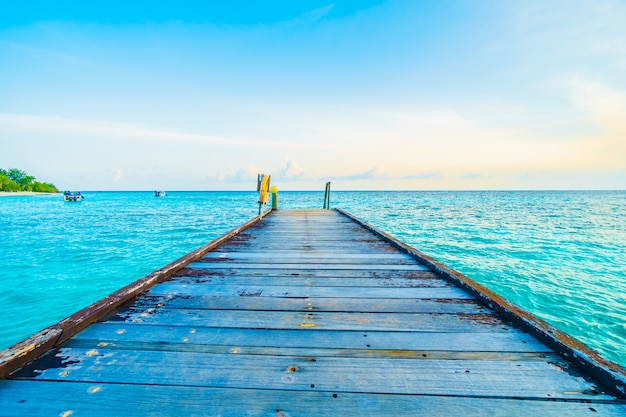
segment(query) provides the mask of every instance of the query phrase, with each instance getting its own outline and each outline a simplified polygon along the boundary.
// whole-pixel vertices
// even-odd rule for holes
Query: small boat
[[[72,202],[76,202],[84,200],[84,196],[79,192],[64,191],[63,195],[64,199],[64,201]]]
[[[161,191],[155,190],[154,192],[154,196],[157,197],[162,197],[166,196],[166,192],[165,191]]]

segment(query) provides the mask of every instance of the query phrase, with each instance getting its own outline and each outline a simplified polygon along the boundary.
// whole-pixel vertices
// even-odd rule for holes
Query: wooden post
[[[278,197],[277,195],[278,191],[278,187],[274,185],[273,184],[270,188],[270,192],[272,195],[272,210],[278,210]]]
[[[327,182],[326,185],[325,189],[324,204],[323,208],[326,209],[330,209],[330,186],[331,182]]]

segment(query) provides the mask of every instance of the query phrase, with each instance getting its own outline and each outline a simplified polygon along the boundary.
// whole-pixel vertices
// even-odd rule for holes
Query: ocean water
[[[608,359],[626,367],[626,191],[478,191],[472,192],[424,191],[332,192],[331,207],[339,207],[459,271],[568,333],[599,352]],[[125,285],[172,261],[245,222],[257,214],[256,192],[170,192],[165,198],[154,198],[151,192],[86,192],[82,203],[65,203],[60,196],[0,197],[0,349],[5,348],[58,321]],[[320,192],[279,192],[279,208],[321,208],[324,194]]]

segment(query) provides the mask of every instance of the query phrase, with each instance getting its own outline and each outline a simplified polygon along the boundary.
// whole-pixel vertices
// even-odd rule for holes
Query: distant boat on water
[[[165,191],[163,191],[155,190],[154,192],[154,196],[157,197],[163,197],[167,195]]]
[[[77,202],[81,201],[85,198],[84,197],[80,192],[64,191],[63,195],[64,199],[64,201],[71,202]]]

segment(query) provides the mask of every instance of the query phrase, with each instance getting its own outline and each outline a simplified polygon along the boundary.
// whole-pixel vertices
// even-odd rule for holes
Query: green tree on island
[[[36,181],[34,176],[28,175],[25,171],[15,168],[11,168],[7,170],[0,168],[0,191],[21,191],[44,192],[48,192],[55,193],[59,192],[56,186],[50,183]]]

